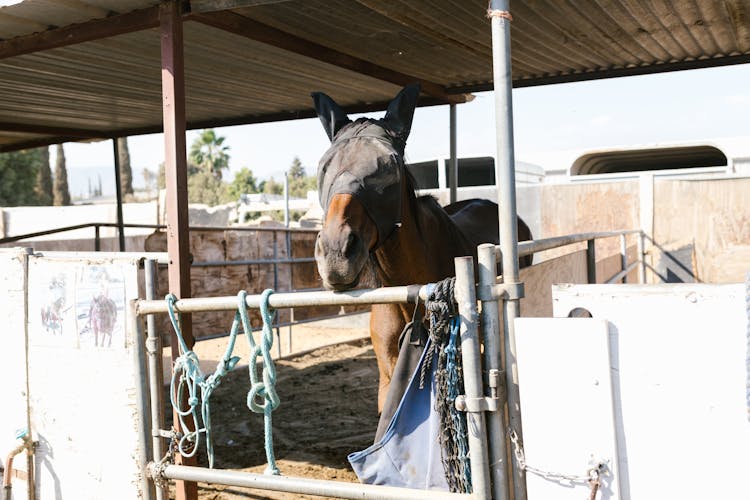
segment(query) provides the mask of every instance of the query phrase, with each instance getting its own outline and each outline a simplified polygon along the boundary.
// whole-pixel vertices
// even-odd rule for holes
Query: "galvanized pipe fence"
[[[498,301],[517,300],[523,296],[523,283],[504,283],[497,273],[497,264],[501,259],[499,245],[485,244],[478,248],[478,284],[475,279],[473,259],[469,257],[456,258],[456,297],[461,318],[461,343],[464,367],[465,393],[457,401],[457,407],[467,413],[473,491],[471,495],[405,489],[329,481],[275,476],[174,465],[155,467],[166,449],[162,440],[170,435],[164,427],[161,339],[154,330],[153,315],[167,313],[168,306],[164,300],[154,300],[153,295],[156,261],[146,261],[147,299],[132,302],[132,317],[146,318],[148,332],[145,351],[148,356],[148,386],[150,390],[149,414],[152,457],[143,461],[144,470],[163,479],[214,482],[229,485],[348,498],[494,498],[502,500],[512,498],[509,475],[523,473],[512,469],[518,466],[507,453],[508,429],[504,408],[507,400],[507,389],[512,380],[507,374],[516,366],[513,332],[501,327],[500,309]],[[395,303],[416,303],[426,300],[434,284],[353,290],[346,292],[312,291],[280,292],[269,295],[269,306],[275,309],[327,305],[365,305]],[[634,234],[641,240],[641,230],[629,230],[580,234],[521,243],[518,248],[518,256],[578,243],[594,241],[601,238],[620,237],[623,243],[626,236]],[[175,301],[174,310],[184,313],[236,310],[236,296],[192,298]],[[629,264],[623,251],[621,261],[625,268],[608,281],[615,281],[631,271],[642,259]],[[245,302],[248,308],[259,308],[262,300],[261,295],[248,295]],[[155,491],[157,500],[165,498],[165,491],[160,488]],[[141,322],[134,321],[132,327],[141,332]],[[477,300],[481,305],[481,321],[477,305]],[[520,420],[520,412],[514,417]]]
[[[155,452],[165,449],[160,440],[169,433],[163,428],[163,415],[151,412],[151,426],[158,425],[151,433],[153,454],[152,459],[143,463],[144,469],[161,479],[203,481],[291,492],[332,496],[343,498],[403,499],[462,498],[489,498],[491,485],[488,467],[488,453],[484,415],[488,404],[485,400],[480,355],[473,261],[472,257],[458,257],[456,261],[456,294],[461,322],[460,330],[465,379],[465,409],[470,428],[469,445],[473,490],[473,494],[460,494],[338,482],[253,474],[230,471],[218,471],[197,467],[170,465],[155,467],[162,457]],[[268,297],[268,305],[273,308],[318,306],[323,305],[350,305],[425,302],[434,286],[430,284],[335,292],[314,292],[274,293]],[[189,298],[175,301],[174,310],[183,313],[195,313],[209,311],[231,311],[237,308],[237,297]],[[161,354],[157,336],[149,332],[147,351],[150,357],[148,374],[151,393],[150,408],[159,408],[163,399],[160,395],[162,373],[156,359]],[[169,309],[165,300],[145,300],[132,301],[132,314],[136,319],[164,313]],[[259,308],[262,300],[261,295],[247,295],[245,303],[248,308]],[[136,338],[142,338],[140,321],[133,321],[132,327],[137,330]]]

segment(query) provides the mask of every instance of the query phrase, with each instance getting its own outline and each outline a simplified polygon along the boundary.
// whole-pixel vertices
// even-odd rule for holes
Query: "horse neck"
[[[454,257],[461,255],[472,255],[471,245],[446,213],[433,200],[417,198],[412,187],[405,181],[402,193],[402,203],[401,225],[373,255],[378,278],[383,286],[395,286],[435,282],[454,274]]]

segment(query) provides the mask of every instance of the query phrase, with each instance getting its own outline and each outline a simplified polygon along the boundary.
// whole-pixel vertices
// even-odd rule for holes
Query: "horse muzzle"
[[[325,288],[330,290],[343,291],[355,288],[359,283],[361,274],[369,255],[368,250],[353,231],[340,231],[334,234],[327,234],[324,229],[318,235],[315,247],[315,256],[317,267]]]

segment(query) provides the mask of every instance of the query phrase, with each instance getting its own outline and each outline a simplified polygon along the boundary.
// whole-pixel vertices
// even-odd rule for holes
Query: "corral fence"
[[[230,227],[195,226],[190,229],[194,233],[259,233],[271,235],[264,244],[269,247],[257,252],[271,254],[260,258],[204,259],[191,262],[196,275],[209,274],[220,276],[219,281],[230,283],[222,287],[216,287],[208,292],[201,287],[209,280],[197,279],[194,288],[194,295],[228,293],[236,289],[255,286],[258,291],[264,288],[287,291],[319,291],[317,273],[312,255],[312,246],[318,229],[306,228],[238,226]],[[277,356],[282,356],[282,328],[287,328],[286,343],[286,354],[293,352],[293,326],[363,313],[363,307],[339,308],[308,308],[301,313],[293,308],[288,308],[285,313],[274,316],[274,327],[277,338]],[[124,224],[92,222],[23,234],[0,239],[0,245],[31,241],[37,238],[85,229],[93,229],[93,251],[102,252],[102,228],[120,228],[119,251],[125,251],[125,229],[150,229],[162,233],[167,226],[152,224]],[[205,325],[198,325],[195,341],[201,341],[226,337],[229,332],[218,329],[223,317],[206,318]],[[255,265],[264,269],[255,273],[253,284],[245,277],[247,273],[239,269],[235,271],[209,271],[210,268],[247,268]],[[166,293],[166,275],[157,278],[155,295]],[[165,254],[156,262],[164,275],[168,261]],[[165,320],[160,326],[165,333],[169,328]],[[165,246],[166,241],[157,241],[156,245]],[[259,318],[254,318],[254,325],[259,326]],[[78,250],[85,251],[79,244]],[[226,246],[224,241],[217,242]]]
[[[507,427],[503,409],[507,393],[510,419],[521,421],[510,387],[517,387],[512,325],[507,337],[501,333],[499,310],[500,301],[524,297],[523,283],[504,283],[497,277],[497,264],[501,259],[500,246],[485,244],[478,248],[478,282],[475,281],[474,262],[471,257],[456,257],[456,300],[459,305],[461,349],[463,358],[465,390],[457,407],[466,412],[470,432],[468,437],[473,494],[446,493],[313,479],[257,474],[173,464],[162,460],[170,446],[164,439],[175,439],[171,431],[164,428],[161,340],[153,325],[154,316],[168,313],[169,305],[163,300],[153,300],[153,285],[157,262],[146,262],[147,288],[152,290],[147,299],[131,302],[130,328],[135,330],[134,338],[144,338],[141,319],[146,318],[147,339],[146,350],[149,359],[150,401],[143,401],[144,411],[150,406],[152,440],[149,460],[143,466],[155,483],[163,486],[166,480],[198,481],[300,494],[322,495],[341,498],[378,498],[401,499],[428,498],[490,498],[493,485],[508,485],[506,449]],[[417,303],[426,299],[435,285],[427,284],[340,292],[317,291],[274,293],[267,298],[267,305],[274,309],[314,307],[323,305],[354,306],[390,303]],[[621,269],[605,282],[623,281],[628,274],[640,265],[639,277],[643,277],[645,270],[642,254],[630,263],[625,250],[627,237],[636,237],[639,250],[643,248],[643,233],[637,230],[581,234],[520,243],[519,256],[586,242],[587,280],[596,284],[595,240],[607,238],[621,238]],[[181,299],[174,303],[174,310],[180,313],[200,313],[237,310],[237,296]],[[258,310],[263,300],[262,295],[247,295],[244,306]],[[156,499],[165,498],[165,491],[160,487],[155,490]],[[501,364],[501,354],[506,352],[505,369]]]
[[[146,496],[164,497],[143,474],[150,468],[158,478],[191,481],[195,479],[299,493],[304,492],[351,498],[439,498],[437,493],[295,478],[246,474],[162,463],[172,432],[164,428],[164,388],[161,369],[162,338],[156,321],[168,307],[158,296],[156,278],[163,255],[158,253],[23,252],[3,250],[2,265],[10,294],[6,305],[12,334],[0,358],[20,378],[11,381],[8,412],[0,416],[0,427],[11,430],[29,414],[30,441],[39,442],[30,463],[43,464],[38,480],[27,475],[43,499],[48,491],[91,491],[92,498],[110,495],[108,490],[136,486]],[[457,295],[460,307],[466,390],[459,400],[473,428],[484,430],[473,435],[469,444],[473,467],[474,498],[486,497],[486,488],[507,485],[506,468],[488,464],[511,464],[505,456],[506,423],[502,421],[505,396],[512,397],[514,361],[508,358],[503,366],[500,356],[503,344],[512,359],[512,330],[507,338],[502,336],[500,304],[521,296],[537,294],[533,280],[541,275],[550,280],[561,279],[549,270],[566,271],[572,261],[578,268],[575,275],[557,283],[585,283],[598,273],[587,271],[584,263],[606,260],[606,255],[591,255],[590,250],[611,248],[604,239],[621,238],[632,248],[643,236],[638,230],[584,234],[523,243],[518,247],[520,256],[563,245],[575,251],[527,268],[519,283],[503,282],[495,274],[500,248],[491,244],[480,246],[476,284],[473,258],[457,259]],[[329,307],[366,307],[373,303],[413,303],[425,295],[431,286],[411,286],[337,293],[318,291],[280,291],[269,296],[269,305],[274,309]],[[83,385],[98,396],[95,401],[124,429],[132,430],[119,436],[130,451],[111,463],[85,462],[95,441],[87,432],[102,415],[86,406],[93,403],[77,393]],[[106,289],[119,310],[111,348],[98,348],[92,331],[90,302]],[[181,299],[174,304],[178,312],[194,313],[193,318],[219,311],[224,313],[237,307],[236,295]],[[61,421],[55,407],[75,401],[79,404],[75,419]],[[630,251],[620,267],[607,282],[641,262]],[[250,290],[245,305],[257,310],[259,296]],[[49,369],[65,369],[66,378],[48,377]],[[65,304],[56,314],[44,314],[62,299]],[[27,372],[29,392],[22,376]],[[600,264],[598,274],[605,276]],[[493,492],[494,498],[506,498]]]

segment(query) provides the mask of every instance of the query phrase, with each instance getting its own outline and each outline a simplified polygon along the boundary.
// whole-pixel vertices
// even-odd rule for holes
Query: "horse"
[[[442,208],[433,196],[416,196],[416,182],[405,165],[404,152],[420,90],[418,83],[402,89],[387,106],[385,117],[381,119],[363,118],[352,121],[333,99],[321,92],[312,93],[314,107],[331,142],[330,147],[320,159],[317,176],[319,198],[325,214],[322,228],[317,236],[314,253],[319,274],[326,289],[337,291],[349,290],[368,280],[372,286],[394,286],[432,283],[454,275],[454,258],[458,256],[476,256],[477,245],[484,243],[498,244],[498,206],[491,201],[480,199],[465,200]],[[379,372],[378,411],[382,412],[399,350],[399,335],[413,316],[405,304],[377,304],[371,308],[370,334]],[[522,220],[518,219],[519,240],[531,239],[531,231]],[[531,257],[521,259],[521,266],[531,265]]]

